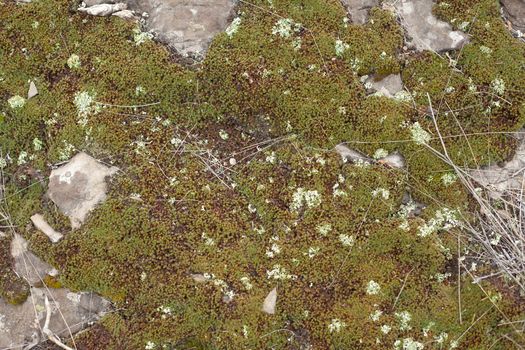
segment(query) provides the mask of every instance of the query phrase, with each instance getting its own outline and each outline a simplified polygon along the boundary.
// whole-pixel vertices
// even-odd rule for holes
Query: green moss
[[[240,5],[241,27],[231,38],[223,33],[215,37],[204,63],[190,69],[175,64],[167,50],[151,41],[138,46],[131,41],[133,24],[114,18],[94,18],[68,12],[69,2],[44,0],[22,6],[3,4],[0,33],[0,96],[25,95],[28,79],[35,80],[40,93],[18,111],[1,104],[0,134],[7,140],[1,151],[14,159],[6,166],[8,205],[17,229],[31,240],[32,249],[62,272],[59,281],[50,280],[48,285],[94,291],[115,302],[116,310],[82,338],[87,348],[94,348],[98,334],[106,349],[141,349],[150,341],[169,348],[198,349],[252,348],[391,349],[396,340],[410,337],[439,349],[434,337],[447,332],[446,347],[459,338],[459,349],[486,349],[511,330],[498,324],[503,318],[498,309],[512,320],[522,317],[523,310],[513,307],[508,299],[495,300],[498,289],[490,283],[481,286],[497,306],[469,278],[460,277],[462,324],[459,320],[456,260],[456,237],[444,229],[422,238],[419,231],[443,206],[463,210],[468,208],[468,195],[458,182],[447,183],[441,178],[451,170],[422,145],[411,142],[410,124],[418,122],[433,135],[432,146],[440,148],[429,107],[439,111],[437,122],[452,158],[467,167],[505,159],[515,144],[504,136],[484,135],[469,136],[468,142],[459,135],[458,122],[467,134],[516,130],[523,122],[523,49],[503,29],[496,7],[487,1],[475,2],[448,1],[451,7],[437,6],[436,13],[451,21],[454,12],[465,22],[472,15],[471,43],[448,59],[427,52],[398,59],[403,44],[401,28],[389,11],[372,9],[370,22],[363,26],[348,24],[340,1],[257,1]],[[49,165],[67,159],[80,149],[122,169],[110,184],[108,199],[93,211],[81,229],[71,232],[68,221],[44,196],[38,175],[48,175]],[[376,164],[365,167],[344,163],[331,147],[341,142],[372,156],[379,148],[404,154],[408,166],[403,171]],[[359,79],[366,74],[385,75],[400,72],[413,100],[403,101],[367,95]],[[67,237],[56,245],[27,227],[30,216],[38,211]],[[429,205],[420,218],[403,218],[398,212],[406,189]],[[77,92],[90,92],[99,104],[82,126],[74,101]],[[282,17],[299,24],[289,38],[271,33],[273,28]],[[275,316],[261,312],[262,301],[275,286],[279,292]],[[504,79],[506,89],[499,97],[491,93],[494,79]],[[65,64],[72,53],[79,55],[81,66],[72,70]],[[412,315],[407,327],[400,327],[399,313],[405,311]],[[33,157],[20,167],[16,161],[23,150]],[[370,280],[380,284],[379,294],[366,293]],[[34,137],[44,142],[42,150],[34,150]],[[480,49],[483,45],[493,49],[489,57]],[[383,313],[376,322],[370,316],[379,310]],[[344,51],[336,53],[336,41],[340,40]],[[382,324],[392,328],[387,335],[381,331]],[[330,326],[342,322],[340,332]],[[500,339],[498,347],[512,346]]]

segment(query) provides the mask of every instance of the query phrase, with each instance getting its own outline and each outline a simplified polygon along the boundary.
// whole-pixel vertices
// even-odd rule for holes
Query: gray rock
[[[505,16],[511,23],[514,30],[518,30],[525,33],[525,0],[501,0],[502,9]]]
[[[341,157],[344,162],[355,162],[359,163],[359,162],[371,164],[375,161],[372,158],[368,157],[360,152],[349,148],[343,143],[336,145],[334,149]]]
[[[21,305],[11,305],[0,299],[0,349],[28,349],[47,338],[40,331],[44,326],[47,313],[45,302],[46,295],[50,303],[51,316],[48,329],[55,335],[67,339],[70,332],[74,334],[85,328],[109,311],[110,303],[94,293],[74,293],[67,289],[32,288],[30,297]]]
[[[30,85],[28,91],[28,96],[27,98],[29,99],[37,95],[38,93],[38,91],[34,82],[32,81],[30,81]]]
[[[133,20],[137,19],[133,11],[129,10],[123,10],[119,11],[112,13],[112,16],[114,16],[127,20]]]
[[[42,286],[42,281],[47,275],[54,276],[58,273],[52,266],[42,260],[28,249],[28,242],[18,234],[14,234],[13,240],[11,242],[11,255],[13,259],[13,268],[16,274],[28,282],[32,286]]]
[[[523,187],[523,177],[525,169],[525,136],[520,136],[520,143],[512,159],[500,165],[496,164],[483,167],[479,169],[472,170],[469,174],[472,178],[474,180],[486,189],[487,189],[491,198],[497,199],[501,198],[504,194],[511,192],[520,193]]]
[[[404,156],[400,153],[396,151],[396,152],[391,153],[385,157],[378,159],[377,163],[381,164],[394,168],[396,168],[401,169],[405,167],[406,163]]]
[[[116,2],[113,0],[85,0],[83,1],[86,6],[86,7],[90,7],[95,5],[104,4],[112,4]]]
[[[460,31],[453,31],[450,24],[436,18],[432,13],[432,8],[435,3],[431,0],[400,0],[394,3],[394,7],[409,38],[406,44],[410,47],[412,47],[419,51],[428,50],[439,52],[444,51],[458,49],[468,41],[467,35]]]
[[[389,97],[394,97],[395,94],[403,90],[403,85],[402,80],[400,74],[391,74],[379,80],[375,76],[369,77],[366,81],[366,86],[372,90],[382,95]]]
[[[363,24],[367,22],[369,16],[369,12],[371,8],[379,5],[379,0],[342,0],[343,5],[345,6],[350,16],[353,23],[359,24]]]
[[[106,166],[100,163],[90,156],[82,152],[74,156],[66,165],[53,170],[50,175],[49,184],[47,195],[58,207],[65,215],[69,216],[73,228],[78,228],[84,221],[91,210],[98,204],[105,200],[106,196],[107,187],[105,179],[116,172],[119,168]]]
[[[276,303],[277,299],[277,288],[274,288],[273,290],[269,292],[265,299],[263,303],[262,310],[264,312],[271,315],[275,314]]]
[[[173,48],[184,57],[202,58],[214,36],[225,29],[229,25],[228,21],[238,0],[127,0],[130,9],[138,13],[147,12],[149,16],[146,21],[148,29],[156,34],[157,39]]]

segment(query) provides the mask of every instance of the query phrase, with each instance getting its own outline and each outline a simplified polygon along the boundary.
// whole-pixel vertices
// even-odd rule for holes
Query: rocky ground
[[[520,349],[525,347],[522,270],[502,271],[481,252],[483,244],[473,238],[463,223],[476,226],[477,201],[460,176],[467,174],[499,200],[508,189],[522,189],[525,106],[525,48],[523,40],[525,0],[397,0],[250,0],[131,0],[123,2],[47,0],[3,1],[0,7],[0,349]],[[506,252],[496,231],[485,236],[494,252]]]

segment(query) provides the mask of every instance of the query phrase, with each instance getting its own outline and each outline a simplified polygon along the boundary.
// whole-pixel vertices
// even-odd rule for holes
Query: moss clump
[[[49,275],[45,275],[47,276],[44,276],[43,281],[45,285],[46,286],[50,288],[56,288],[54,289],[62,288],[62,285],[60,281],[55,277]]]

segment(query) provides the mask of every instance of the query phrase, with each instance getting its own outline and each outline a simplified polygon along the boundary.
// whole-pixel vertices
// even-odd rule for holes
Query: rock
[[[85,0],[83,1],[86,6],[86,7],[90,7],[95,5],[104,4],[112,4],[116,2],[113,0]]]
[[[123,3],[119,3],[115,4],[99,4],[88,7],[82,7],[78,9],[79,12],[83,12],[89,15],[98,16],[109,16],[114,13],[127,9],[127,4]]]
[[[512,29],[521,31],[522,33],[525,32],[525,0],[501,0],[501,4],[504,15],[509,20],[512,25]]]
[[[401,169],[404,168],[406,163],[403,155],[396,151],[390,154],[385,157],[378,159],[377,163],[381,164],[389,166],[389,167]]]
[[[387,76],[380,79],[374,76],[367,78],[365,85],[372,90],[382,95],[393,98],[395,94],[403,90],[403,83],[400,74],[392,74]]]
[[[74,293],[67,289],[32,288],[30,297],[21,305],[11,305],[0,298],[0,349],[30,349],[31,345],[46,340],[39,330],[44,326],[47,313],[45,302],[46,295],[49,301],[51,313],[49,329],[53,334],[65,339],[69,338],[69,331],[74,334],[85,328],[109,311],[110,303],[94,293]]]
[[[521,135],[519,139],[520,142],[512,159],[500,165],[496,164],[484,167],[470,171],[469,174],[473,180],[480,184],[483,187],[489,190],[489,197],[495,199],[499,199],[505,194],[511,192],[520,193],[523,187],[523,172],[525,169],[525,136]]]
[[[59,240],[63,238],[62,234],[56,231],[45,221],[44,217],[40,214],[34,214],[31,218],[31,220],[36,228],[41,231],[48,236],[50,240],[54,243],[58,242]]]
[[[266,297],[263,303],[262,310],[264,312],[271,315],[275,314],[276,303],[277,299],[277,288],[274,288]]]
[[[371,8],[379,5],[379,0],[342,0],[343,5],[345,6],[350,16],[353,23],[360,24],[365,24],[367,21],[369,16],[369,12]]]
[[[30,85],[28,91],[28,96],[27,98],[29,99],[37,95],[38,94],[38,90],[37,90],[36,86],[33,81],[30,81]]]
[[[100,163],[90,156],[83,152],[76,155],[65,165],[53,170],[50,175],[47,196],[57,205],[61,212],[70,217],[72,228],[79,228],[86,218],[89,212],[98,204],[105,200],[107,188],[105,178],[114,174],[119,168],[106,166]]]
[[[351,149],[342,143],[335,146],[334,150],[341,156],[344,162],[356,162],[373,163],[373,159],[372,159],[357,151]]]
[[[55,276],[58,274],[57,270],[28,250],[28,243],[24,238],[17,234],[14,234],[13,240],[11,242],[11,255],[13,259],[13,268],[17,275],[24,279],[32,286],[41,286],[42,282],[46,275]]]
[[[200,60],[204,55],[213,37],[224,30],[229,24],[229,19],[233,13],[237,0],[126,0],[129,8],[137,13],[147,12],[149,16],[146,21],[148,30],[156,33],[156,38],[173,48],[181,55],[185,57],[192,57]]]
[[[124,19],[128,20],[137,19],[133,11],[129,10],[123,10],[116,12],[112,13],[112,16],[115,16]]]
[[[204,283],[208,281],[210,279],[208,279],[202,274],[190,274],[190,276],[195,282],[200,283]]]
[[[407,34],[410,38],[407,42],[407,46],[412,47],[419,51],[430,50],[438,52],[458,49],[468,41],[467,35],[460,31],[453,31],[450,24],[440,20],[435,17],[432,12],[432,8],[435,3],[431,0],[399,0],[394,5],[396,11]]]

